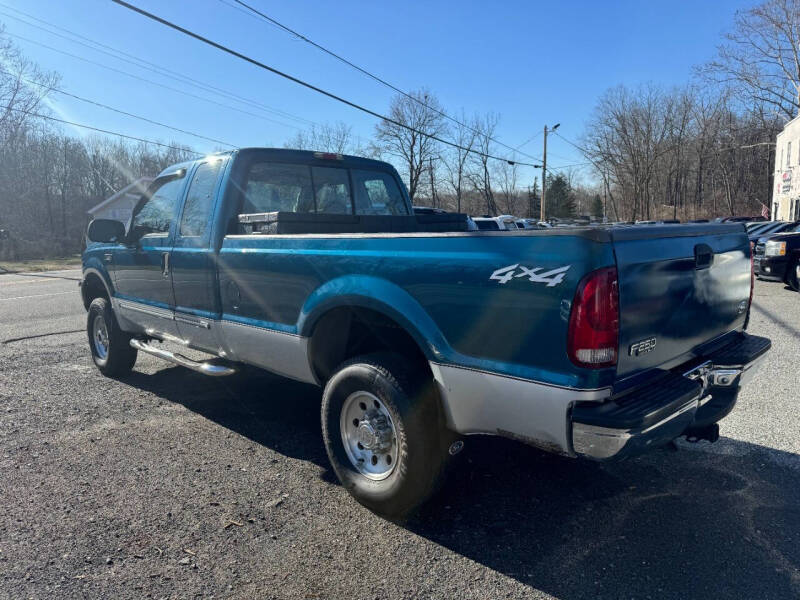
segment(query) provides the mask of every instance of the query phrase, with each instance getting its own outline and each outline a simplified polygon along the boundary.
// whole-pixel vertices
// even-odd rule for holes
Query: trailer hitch
[[[690,427],[683,434],[688,442],[693,443],[697,443],[702,440],[706,440],[713,443],[719,440],[719,426],[716,422],[712,424],[695,428]]]

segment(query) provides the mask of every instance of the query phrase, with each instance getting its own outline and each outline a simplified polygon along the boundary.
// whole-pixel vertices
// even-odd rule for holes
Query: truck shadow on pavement
[[[682,444],[680,452],[658,451],[631,461],[601,464],[558,457],[512,441],[487,437],[471,437],[453,467],[445,486],[405,527],[413,533],[538,590],[565,599],[608,597],[688,597],[797,598],[800,594],[800,456],[723,437],[715,446]],[[325,481],[333,482],[321,438],[319,419],[319,389],[269,375],[239,376],[214,381],[181,369],[169,368],[152,375],[134,373],[124,382],[161,396],[279,453],[312,462],[326,469]],[[478,567],[462,575],[478,581],[488,574]]]

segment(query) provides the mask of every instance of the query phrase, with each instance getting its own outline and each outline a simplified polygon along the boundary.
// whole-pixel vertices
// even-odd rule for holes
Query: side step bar
[[[182,366],[206,375],[215,377],[232,375],[236,373],[236,369],[229,366],[219,365],[208,362],[201,362],[193,360],[185,356],[155,347],[147,343],[137,339],[131,339],[130,344],[133,348],[175,364]]]

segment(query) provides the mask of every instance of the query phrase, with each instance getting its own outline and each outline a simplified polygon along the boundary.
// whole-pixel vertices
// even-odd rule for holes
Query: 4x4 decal
[[[513,278],[527,277],[530,282],[535,283],[545,283],[549,287],[554,287],[562,282],[566,272],[570,269],[571,265],[569,265],[543,272],[544,267],[535,267],[529,268],[518,264],[514,264],[495,270],[490,277],[490,280],[496,280],[501,284],[505,284]]]

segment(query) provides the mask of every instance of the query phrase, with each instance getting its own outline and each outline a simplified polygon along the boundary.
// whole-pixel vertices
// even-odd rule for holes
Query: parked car
[[[231,376],[244,363],[323,388],[321,404],[322,434],[330,463],[346,490],[368,508],[391,517],[405,516],[430,495],[451,457],[462,449],[464,436],[482,433],[510,437],[565,456],[602,460],[630,456],[668,443],[676,438],[717,440],[718,422],[734,407],[740,387],[749,379],[770,346],[770,340],[745,333],[753,287],[748,240],[741,225],[553,229],[534,235],[518,230],[501,235],[468,231],[465,215],[415,214],[397,171],[386,163],[357,157],[255,147],[170,166],[156,178],[135,206],[130,228],[117,221],[95,219],[88,228],[80,292],[87,310],[87,331],[92,360],[103,374],[114,378],[130,372],[140,351],[210,376]],[[159,339],[206,353],[208,360],[191,359],[159,344]],[[285,401],[265,390],[264,402]]]
[[[501,229],[501,225],[495,218],[489,217],[473,217],[472,219],[476,225],[479,230],[490,231],[498,231],[502,229],[505,230],[505,225]]]
[[[793,230],[800,222],[771,221],[766,224],[762,224],[762,226],[754,228],[748,232],[748,236],[751,242],[755,243],[762,237],[787,231]]]
[[[755,245],[754,254],[754,274],[761,279],[784,282],[795,291],[800,291],[800,224],[794,223],[790,229],[784,232],[761,237]]]
[[[766,221],[768,220],[764,217],[760,215],[758,216],[734,216],[718,217],[714,219],[714,222],[727,223],[755,222],[758,221]]]
[[[514,231],[518,229],[517,222],[517,218],[512,215],[497,215],[496,219],[501,226],[501,229],[509,230],[510,231]]]
[[[494,217],[486,215],[482,217],[474,217],[473,219],[480,230],[490,230],[515,231],[520,228],[517,225],[517,219],[510,215],[501,215]],[[491,224],[490,222],[494,222],[496,226]]]
[[[532,219],[517,219],[516,224],[519,229],[531,230],[536,229],[540,229],[536,221]]]

